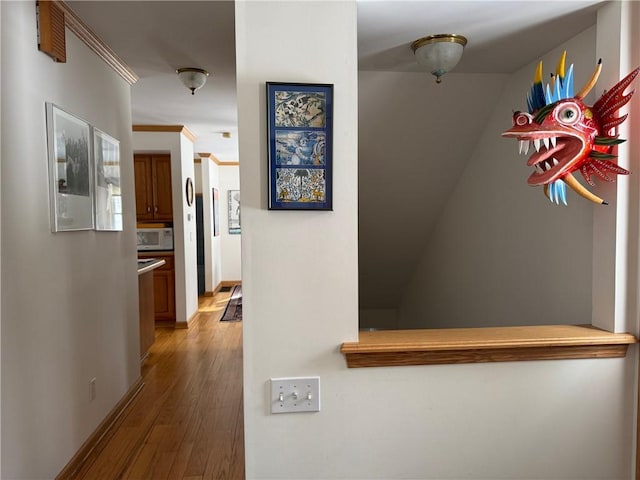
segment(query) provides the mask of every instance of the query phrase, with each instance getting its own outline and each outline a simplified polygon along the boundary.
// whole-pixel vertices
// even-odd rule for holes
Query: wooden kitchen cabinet
[[[165,264],[153,270],[153,286],[154,308],[154,316],[156,324],[169,324],[176,321],[175,294],[175,271],[174,258],[173,254],[169,254],[158,252],[139,252],[139,258],[155,258],[161,260],[165,260]]]
[[[136,212],[137,221],[173,221],[171,170],[171,160],[169,154],[134,154],[134,161]]]

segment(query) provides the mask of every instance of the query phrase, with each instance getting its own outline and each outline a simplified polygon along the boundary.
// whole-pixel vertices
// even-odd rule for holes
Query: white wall
[[[173,204],[174,250],[175,261],[176,323],[185,323],[197,312],[198,305],[197,290],[197,262],[195,222],[195,201],[191,207],[186,205],[185,188],[187,177],[194,178],[193,143],[184,135],[174,132],[133,132],[133,143],[135,152],[151,153],[156,152],[171,153]]]
[[[196,194],[202,194],[202,165],[200,161],[200,163],[196,163],[194,159],[194,190]]]
[[[591,298],[593,209],[606,208],[586,201],[568,189],[568,207],[552,205],[546,198],[541,187],[529,187],[525,181],[533,170],[525,165],[527,156],[519,155],[517,140],[501,138],[501,132],[511,127],[512,110],[526,110],[525,93],[532,81],[537,59],[512,75],[492,111],[486,112],[485,129],[419,258],[412,279],[408,284],[398,310],[400,328],[433,328],[551,324],[587,324],[591,322]],[[595,27],[592,27],[543,57],[544,75],[553,71],[564,48],[568,53],[567,62],[575,64],[575,88],[577,92],[588,79],[595,65]]]
[[[1,200],[2,196],[1,193],[2,189],[0,180],[0,272],[2,268],[1,265],[2,253],[1,255],[2,245],[2,215]],[[0,434],[0,476],[2,471],[2,440],[1,442],[2,435]],[[0,40],[2,37],[2,8],[0,8]],[[0,327],[2,324],[2,297],[0,294]],[[2,90],[2,63],[0,63],[0,93]],[[1,399],[2,387],[2,382],[1,367],[0,369],[0,397]],[[0,359],[2,350],[1,347],[2,342],[1,329],[0,330]],[[0,112],[2,112],[2,95],[0,95]],[[0,173],[2,170],[2,156],[0,153]],[[0,413],[0,432],[2,431],[2,416]],[[2,130],[2,121],[0,115],[0,133]],[[0,293],[2,290],[1,285],[2,283],[0,274]]]
[[[484,130],[486,119],[494,109],[509,76],[505,74],[447,74],[443,83],[437,84],[432,76],[419,72],[359,71],[359,127],[359,299],[361,309],[397,309],[423,249],[447,201],[454,189]]]
[[[359,308],[359,329],[389,329],[393,330],[399,328],[397,314],[397,309],[367,309]]]
[[[228,231],[228,190],[240,190],[239,177],[239,166],[219,165],[208,157],[203,157],[201,161],[201,176],[203,200],[203,210],[205,238],[205,292],[211,292],[223,281],[241,281],[241,235],[230,235]],[[220,235],[213,237],[213,211],[212,188],[218,189],[219,197],[218,208]]]
[[[180,143],[181,160],[178,172],[172,164],[172,181],[174,208],[174,227],[183,232],[183,236],[174,247],[179,248],[183,256],[183,268],[179,268],[176,262],[176,292],[179,285],[184,285],[184,289],[180,289],[180,294],[176,293],[177,323],[191,320],[198,310],[197,265],[196,216],[195,200],[189,207],[186,201],[186,186],[187,178],[194,179],[194,143],[184,135],[180,135]],[[179,255],[176,260],[180,259]]]
[[[637,281],[638,277],[638,200],[640,185],[637,174],[619,176],[615,184],[604,184],[599,189],[600,195],[606,195],[610,200],[610,208],[594,211],[593,286],[593,310],[592,325],[612,331],[636,331],[639,313]],[[597,30],[597,56],[606,60],[607,69],[603,69],[597,88],[599,93],[610,88],[640,64],[639,35],[635,26],[640,18],[640,9],[636,2],[611,2],[598,11]],[[618,163],[633,172],[637,170],[637,159],[640,154],[640,145],[635,141],[640,127],[640,120],[636,114],[640,101],[636,95],[629,106],[623,108],[622,113],[631,113],[630,118],[617,128],[621,138],[633,140],[620,145],[618,151]],[[637,80],[627,90],[637,89]]]
[[[48,163],[46,144],[45,102],[53,102],[120,140],[121,160],[132,156],[130,97],[130,86],[100,60],[71,33],[67,30],[67,64],[57,64],[37,50],[35,2],[1,2],[2,130],[1,212],[2,224],[2,289],[1,293],[2,369],[1,423],[2,427],[2,479],[52,479],[66,464],[103,419],[139,377],[139,334],[136,262],[134,177],[132,163],[123,161],[121,165],[124,212],[124,232],[86,231],[51,233],[49,218]],[[90,401],[90,379],[96,377],[97,399]]]
[[[219,194],[218,201],[219,229],[221,226],[221,217],[223,210],[221,203],[222,199],[222,194],[219,183],[219,167],[214,161],[208,158],[202,158],[201,162],[202,170],[203,196],[203,209],[205,240],[205,292],[213,292],[222,280],[222,271],[221,234],[214,237],[213,218],[213,198],[212,189],[216,188]]]
[[[243,306],[245,431],[247,479],[336,479],[432,479],[453,478],[620,479],[632,477],[635,347],[626,359],[580,360],[385,368],[347,369],[338,345],[357,338],[357,99],[356,2],[337,2],[236,2],[236,30],[241,167],[243,195]],[[335,83],[334,212],[279,212],[266,210],[265,81],[318,82]],[[312,375],[321,375],[322,411],[311,414],[269,415],[268,392],[269,377]],[[322,42],[291,42],[290,38],[322,38]],[[287,56],[272,54],[286,44]],[[290,58],[313,60],[291,63]],[[272,25],[287,25],[287,29],[275,29]]]
[[[221,200],[220,205],[220,224],[221,230],[220,241],[222,270],[221,274],[224,281],[238,281],[242,279],[241,264],[241,241],[242,235],[236,234],[229,234],[228,223],[228,190],[241,190],[240,186],[240,171],[238,166],[228,166],[220,165],[218,170]],[[241,213],[241,225],[242,233],[244,233],[243,225],[244,221],[243,213]],[[241,204],[244,203],[243,191],[241,191]]]

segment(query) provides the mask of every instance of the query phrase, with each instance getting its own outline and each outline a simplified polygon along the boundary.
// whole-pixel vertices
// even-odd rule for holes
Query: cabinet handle
[[[151,207],[147,206],[147,213],[150,213],[151,211]]]
[[[154,212],[157,213],[158,212],[158,208],[156,205],[154,208]]]

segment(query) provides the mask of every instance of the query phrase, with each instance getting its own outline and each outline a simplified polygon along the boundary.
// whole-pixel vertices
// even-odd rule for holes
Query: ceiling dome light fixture
[[[455,34],[437,34],[427,36],[414,41],[411,46],[418,63],[425,68],[436,77],[436,83],[441,83],[443,75],[453,69],[461,59],[464,47],[468,40],[463,36]]]
[[[182,82],[187,88],[191,90],[192,95],[194,95],[195,91],[199,89],[204,85],[209,74],[207,71],[199,68],[180,68],[176,70],[176,72]]]

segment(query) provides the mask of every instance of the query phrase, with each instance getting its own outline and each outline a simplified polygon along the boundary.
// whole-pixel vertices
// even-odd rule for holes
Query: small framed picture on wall
[[[94,228],[94,183],[91,146],[92,142],[90,125],[85,121],[51,103],[46,102],[47,136],[49,164],[51,223],[52,232],[82,230],[90,230]]]
[[[240,211],[240,190],[228,190],[228,224],[229,234],[241,234]]]
[[[122,194],[121,190],[120,167],[119,141],[96,128],[93,128],[95,183],[95,230],[110,231],[123,231]]]
[[[267,82],[268,141],[269,169],[268,208],[272,210],[332,210],[332,152],[333,84],[314,84]]]

